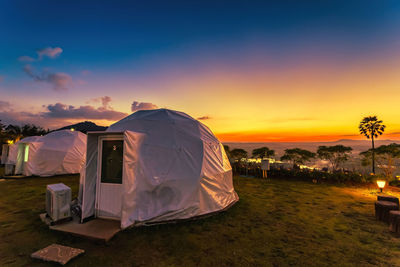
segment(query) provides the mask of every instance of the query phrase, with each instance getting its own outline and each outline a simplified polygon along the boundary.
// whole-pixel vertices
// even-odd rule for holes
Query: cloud
[[[63,49],[59,47],[53,47],[55,48],[49,47],[45,47],[47,48],[44,48],[36,50],[37,55],[38,55],[37,59],[34,58],[29,56],[20,56],[18,59],[18,61],[25,62],[31,62],[38,61],[42,60],[44,56],[48,56],[46,57],[53,59],[58,57],[63,51]]]
[[[35,123],[37,124],[42,118],[36,114],[28,112],[16,111],[13,109],[13,105],[10,102],[6,101],[1,101],[0,99],[0,117],[1,123],[6,124],[18,124],[18,125],[30,123]]]
[[[107,120],[111,121],[118,120],[128,115],[128,114],[121,112],[112,110],[107,106],[109,102],[108,103],[106,99],[106,107],[104,106],[97,108],[89,105],[76,107],[71,105],[61,104],[63,103],[57,103],[53,105],[47,105],[47,111],[41,113],[42,116],[52,118],[75,119],[84,119],[103,120]]]
[[[0,110],[0,115],[1,123],[6,124],[22,125],[27,124],[34,124],[46,128],[58,128],[70,123],[65,120],[66,119],[50,118],[41,116],[41,114],[37,113],[28,112],[22,111],[16,111],[12,109],[7,110]]]
[[[111,101],[111,97],[107,96],[103,96],[105,97],[101,97],[101,101],[103,106],[102,108],[107,109],[109,108],[109,104]]]
[[[103,97],[94,98],[88,101],[86,101],[87,104],[92,103],[101,103],[102,105],[103,106],[98,109],[103,109],[107,110],[108,109],[112,109],[110,105],[109,105],[112,100],[111,97],[107,96],[103,96]]]
[[[26,73],[36,81],[39,82],[45,82],[51,84],[54,90],[56,91],[60,91],[67,90],[70,85],[71,87],[72,83],[72,77],[69,75],[65,73],[60,72],[56,73],[49,73],[45,71],[40,74],[35,74],[31,65],[27,64],[28,65],[25,65],[23,69],[25,73]]]
[[[0,119],[3,124],[15,124],[19,125],[28,124],[33,124],[48,128],[59,128],[68,124],[75,123],[80,120],[95,120],[110,121],[112,122],[120,119],[128,115],[126,113],[113,110],[111,106],[110,107],[111,97],[106,96],[98,98],[102,103],[100,107],[96,107],[89,105],[76,107],[74,106],[61,103],[46,105],[42,105],[44,111],[40,112],[36,112],[14,111],[12,103],[0,100]]]
[[[29,56],[20,56],[18,59],[18,61],[25,62],[31,62],[35,61],[35,59]]]
[[[212,118],[209,116],[201,116],[203,117],[198,117],[197,120],[208,120]]]
[[[59,56],[63,51],[60,47],[53,47],[55,48],[49,47],[45,47],[47,48],[40,49],[36,51],[38,55],[38,60],[40,60],[45,56],[46,56],[53,59]]]
[[[90,72],[92,71],[86,70],[82,70],[81,73],[82,76],[86,76],[92,73]]]
[[[154,104],[145,102],[142,102],[134,101],[131,106],[131,111],[134,112],[138,111],[139,110],[145,110],[158,109],[158,106]]]
[[[11,105],[8,101],[4,101],[0,100],[0,111],[6,110],[10,108],[11,106]]]

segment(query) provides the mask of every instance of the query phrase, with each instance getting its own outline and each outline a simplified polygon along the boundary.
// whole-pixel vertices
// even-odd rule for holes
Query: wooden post
[[[377,220],[383,221],[387,223],[389,223],[389,219],[390,211],[395,210],[399,210],[399,206],[395,203],[387,201],[379,201],[375,202],[375,215]]]
[[[390,222],[389,229],[390,231],[396,233],[400,234],[400,211],[391,210],[389,214],[389,224]]]
[[[397,197],[388,195],[378,195],[377,198],[378,201],[387,201],[395,203],[399,206],[399,199]]]

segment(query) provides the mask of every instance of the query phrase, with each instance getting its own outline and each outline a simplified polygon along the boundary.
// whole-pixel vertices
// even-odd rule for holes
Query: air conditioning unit
[[[55,184],[47,185],[46,198],[46,211],[49,216],[54,222],[67,218],[71,216],[70,208],[71,198],[71,189],[67,186],[62,183],[58,183],[60,184]]]

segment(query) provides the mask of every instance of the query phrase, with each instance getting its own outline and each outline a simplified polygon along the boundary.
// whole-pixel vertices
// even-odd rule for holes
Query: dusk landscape
[[[400,266],[400,109],[400,1],[198,1],[54,1],[0,1],[0,266],[47,266],[53,262],[77,266]]]

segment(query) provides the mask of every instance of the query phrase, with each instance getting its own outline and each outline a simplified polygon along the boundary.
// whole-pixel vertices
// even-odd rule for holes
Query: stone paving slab
[[[37,251],[32,254],[31,255],[32,258],[39,259],[45,261],[60,263],[60,264],[64,265],[67,263],[72,259],[78,256],[83,253],[85,251],[81,249],[64,246],[57,244],[52,244],[52,245]]]

